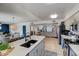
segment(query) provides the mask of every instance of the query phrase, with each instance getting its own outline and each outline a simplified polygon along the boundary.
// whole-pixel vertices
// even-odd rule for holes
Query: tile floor
[[[58,43],[58,39],[56,38],[45,38],[45,50],[51,51],[52,52],[56,52],[57,54],[57,56],[63,56],[63,51]]]

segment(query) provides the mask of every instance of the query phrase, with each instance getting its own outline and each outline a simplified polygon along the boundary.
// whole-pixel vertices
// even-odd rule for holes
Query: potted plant
[[[1,55],[3,51],[8,51],[6,50],[11,48],[11,46],[9,44],[9,43],[4,42],[6,43],[0,42],[0,55]]]

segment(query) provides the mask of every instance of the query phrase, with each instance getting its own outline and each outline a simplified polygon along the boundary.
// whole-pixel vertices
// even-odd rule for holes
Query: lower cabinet
[[[63,55],[65,56],[69,56],[70,54],[70,48],[68,44],[66,43],[65,42],[65,47],[63,49]]]
[[[38,56],[38,48],[36,46],[36,48],[32,50],[29,54],[29,56]]]
[[[71,47],[67,44],[65,44],[65,53],[64,51],[65,56],[76,56],[76,54]]]
[[[44,55],[44,51],[45,47],[44,40],[40,42],[31,52],[26,55],[28,56],[43,56]]]
[[[70,56],[76,56],[75,52],[70,48]]]

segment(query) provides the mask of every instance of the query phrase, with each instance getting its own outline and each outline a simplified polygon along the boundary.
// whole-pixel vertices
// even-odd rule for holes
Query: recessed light
[[[59,16],[56,14],[52,14],[51,13],[50,18],[57,18]]]

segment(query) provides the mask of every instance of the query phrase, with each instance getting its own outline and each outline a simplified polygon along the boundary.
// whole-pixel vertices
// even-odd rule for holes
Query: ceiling
[[[77,4],[73,3],[15,3],[17,4],[13,3],[7,4],[9,3],[5,4],[7,3],[1,3],[0,6],[0,13],[10,14],[13,15],[18,16],[23,18],[24,20],[21,21],[30,21],[43,20],[52,20],[49,16],[52,14],[56,14],[54,13],[58,14],[58,18],[55,18],[58,19],[64,19],[65,16],[67,12],[70,12],[68,11],[72,10],[72,8]],[[18,18],[18,20],[17,23],[19,20]],[[0,21],[1,21],[1,20],[0,19]],[[55,19],[54,19],[54,20],[55,20]]]
[[[55,13],[59,15],[57,19],[62,19],[66,16],[64,15],[71,10],[72,10],[72,9],[76,4],[69,3],[71,4],[67,3],[59,3],[55,4],[54,2],[54,4],[50,3],[52,4],[48,4],[44,3],[46,4],[28,4],[24,5],[26,8],[28,10],[38,17],[42,19],[43,20],[49,20],[51,18],[49,17],[51,14],[55,14]]]

